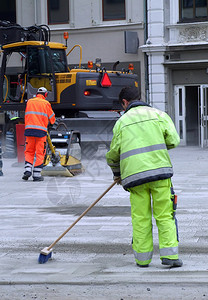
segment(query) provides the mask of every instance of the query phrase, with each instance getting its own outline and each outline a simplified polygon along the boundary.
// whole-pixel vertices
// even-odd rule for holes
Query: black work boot
[[[142,265],[137,263],[136,263],[138,267],[142,268],[146,268],[149,267],[149,264]]]
[[[23,180],[29,180],[27,179],[31,176],[31,172],[27,171],[25,171],[22,177]]]
[[[44,177],[42,176],[38,176],[40,177],[33,177],[33,181],[44,181]]]
[[[165,265],[172,267],[180,267],[184,264],[183,263],[181,259],[174,259],[162,258],[162,264]]]

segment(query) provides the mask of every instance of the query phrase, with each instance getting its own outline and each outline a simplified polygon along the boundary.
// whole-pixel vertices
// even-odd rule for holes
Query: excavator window
[[[47,49],[48,48],[39,47],[41,48],[35,47],[29,47],[28,50],[28,74],[30,75],[34,75],[47,74],[52,73],[52,68],[50,63],[49,56]]]
[[[51,57],[49,53],[49,48],[45,47],[29,47],[28,50],[28,69],[29,75],[51,74],[54,70],[55,73],[60,73],[67,72],[67,64],[64,50],[58,49],[51,49]],[[53,69],[52,67],[53,64]]]
[[[54,71],[56,73],[61,73],[68,72],[66,57],[65,51],[63,50],[55,49],[51,49],[52,61],[53,61]]]

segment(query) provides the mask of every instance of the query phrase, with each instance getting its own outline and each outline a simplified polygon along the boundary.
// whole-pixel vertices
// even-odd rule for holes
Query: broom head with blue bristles
[[[45,248],[41,250],[38,260],[39,263],[42,264],[46,263],[50,258],[51,260],[52,254],[52,249],[48,250],[48,249],[46,246]]]

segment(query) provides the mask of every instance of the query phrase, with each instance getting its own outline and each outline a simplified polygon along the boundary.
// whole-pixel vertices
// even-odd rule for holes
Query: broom
[[[43,248],[40,252],[39,259],[38,257],[38,262],[41,264],[45,263],[51,258],[52,254],[52,249],[61,238],[77,223],[83,216],[87,214],[87,212],[102,198],[117,182],[118,184],[118,180],[116,180],[99,196],[100,197],[96,199],[83,213],[72,223],[70,227],[69,227],[48,247]]]

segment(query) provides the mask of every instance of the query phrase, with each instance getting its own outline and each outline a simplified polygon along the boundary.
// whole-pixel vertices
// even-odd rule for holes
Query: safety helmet
[[[38,93],[44,94],[48,92],[46,88],[45,87],[42,87],[38,88],[37,94]]]
[[[46,98],[48,94],[48,92],[46,88],[45,87],[42,87],[38,88],[37,94],[41,94],[42,95]]]

